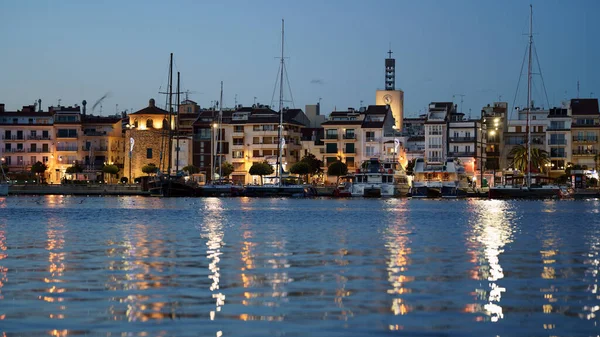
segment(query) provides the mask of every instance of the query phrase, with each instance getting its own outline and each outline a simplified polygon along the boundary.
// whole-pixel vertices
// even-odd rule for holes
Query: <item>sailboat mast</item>
[[[528,189],[531,185],[531,141],[530,118],[530,111],[532,107],[531,100],[531,93],[532,71],[532,46],[533,42],[532,25],[532,6],[530,3],[530,16],[529,39],[529,46],[528,69],[527,94],[527,120],[526,124],[527,140],[527,185]]]
[[[219,143],[221,135],[222,112],[223,96],[223,81],[221,81],[221,90],[220,94],[219,111],[218,121],[217,134],[217,144],[219,163],[219,179],[222,179],[222,159],[221,154],[222,150],[220,145],[219,147]]]
[[[176,137],[177,135],[176,144],[176,168],[175,173],[177,174],[179,170],[179,137],[179,126],[180,118],[179,114],[180,96],[180,73],[178,70],[177,75],[177,92],[176,96],[177,102],[176,104],[177,108],[176,131]]]
[[[282,19],[282,31],[281,40],[280,77],[279,107],[280,119],[278,129],[278,151],[277,170],[276,177],[279,177],[278,182],[279,186],[281,186],[281,182],[282,154],[283,149],[282,146],[282,141],[283,133],[282,135],[283,121],[283,89],[284,55],[284,19]]]
[[[173,62],[173,53],[171,53],[170,56],[169,79],[168,101],[169,115],[169,130],[168,147],[167,152],[168,150],[168,156],[167,173],[170,177],[171,171],[171,167],[172,153],[171,149],[172,145],[173,130],[172,129],[172,111],[173,113],[172,104],[172,99],[173,91],[172,93],[173,80],[172,76]]]

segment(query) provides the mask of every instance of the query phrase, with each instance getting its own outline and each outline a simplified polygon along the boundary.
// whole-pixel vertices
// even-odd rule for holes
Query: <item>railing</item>
[[[55,149],[58,151],[77,151],[77,146],[59,146]]]
[[[442,158],[437,157],[433,157],[431,158],[427,158],[427,161],[430,162],[442,162]]]
[[[94,151],[108,151],[108,147],[104,146],[93,146],[95,147],[89,146],[83,146],[82,149],[84,151],[89,151],[90,149]]]
[[[344,148],[343,153],[348,154],[355,154],[356,152],[356,150],[355,149],[347,150],[349,149],[345,149]]]
[[[476,140],[476,137],[472,136],[474,137],[451,137],[448,139],[452,142],[472,142]]]
[[[6,140],[25,140],[25,137],[23,136],[14,136],[6,137],[5,135],[1,137],[3,138],[1,139]]]
[[[27,149],[27,152],[32,153],[50,153],[50,150],[48,149],[36,149],[38,148],[34,149],[31,148]]]
[[[83,133],[85,134],[83,135],[90,136],[104,136],[108,133],[105,131],[87,131]]]
[[[571,154],[578,156],[592,156],[597,154],[599,150],[595,149],[591,149],[589,150],[581,150],[573,151],[573,153]]]
[[[448,152],[448,156],[459,157],[472,157],[476,155],[477,154],[473,151],[471,152]]]
[[[597,136],[573,136],[573,141],[576,142],[594,142],[598,140]]]
[[[550,158],[566,158],[566,154],[564,153],[550,153]]]
[[[51,140],[51,137],[49,136],[32,136],[31,135],[27,136],[27,139],[30,140]]]
[[[19,149],[4,149],[6,148],[2,149],[2,152],[11,153],[20,153],[25,152],[27,151],[23,148]]]
[[[338,135],[330,135],[326,134],[325,137],[325,139],[332,140],[336,140],[338,139]]]
[[[572,121],[571,126],[580,127],[592,127],[600,125],[600,122],[596,121],[595,120],[593,124],[585,123],[577,123],[576,121]]]
[[[565,139],[549,139],[548,141],[548,145],[565,145],[567,144],[567,140]]]
[[[356,139],[356,135],[355,134],[349,135],[351,134],[344,134],[343,137],[343,139]]]

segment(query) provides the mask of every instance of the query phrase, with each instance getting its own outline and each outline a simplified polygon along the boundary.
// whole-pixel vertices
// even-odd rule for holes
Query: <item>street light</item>
[[[129,131],[130,137],[130,141],[129,160],[129,177],[128,181],[130,185],[132,182],[132,152],[134,144],[134,139],[131,135],[131,131],[135,128],[135,125],[130,124],[126,124],[126,127]]]

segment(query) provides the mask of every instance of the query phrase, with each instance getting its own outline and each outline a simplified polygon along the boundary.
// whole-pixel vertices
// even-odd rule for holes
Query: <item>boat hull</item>
[[[187,184],[178,181],[163,179],[151,182],[148,190],[152,196],[173,197],[194,197],[198,196],[198,192],[197,188]]]
[[[561,194],[561,190],[557,187],[534,187],[530,188],[524,187],[492,187],[489,191],[489,198],[494,199],[547,199],[560,198]]]
[[[311,197],[317,195],[315,187],[309,186],[305,186],[300,185],[296,186],[247,186],[244,191],[244,195],[250,197]]]
[[[0,196],[7,196],[8,194],[8,187],[9,185],[5,183],[0,183]]]
[[[244,195],[244,189],[239,186],[231,185],[206,185],[198,188],[198,195],[204,197],[235,197]]]
[[[442,198],[465,198],[467,195],[467,191],[463,189],[455,187],[456,186],[442,186],[441,195]]]
[[[411,196],[414,198],[438,198],[442,196],[441,191],[439,188],[433,188],[426,186],[419,186],[417,187],[413,187],[411,191]]]

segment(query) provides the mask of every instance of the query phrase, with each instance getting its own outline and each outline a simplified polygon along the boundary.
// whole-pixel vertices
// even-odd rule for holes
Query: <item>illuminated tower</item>
[[[395,122],[395,126],[396,130],[401,131],[402,129],[403,109],[404,101],[404,94],[402,90],[395,90],[395,73],[396,75],[395,61],[392,57],[392,51],[388,50],[388,58],[385,59],[385,90],[376,90],[376,105],[390,105]]]

